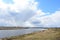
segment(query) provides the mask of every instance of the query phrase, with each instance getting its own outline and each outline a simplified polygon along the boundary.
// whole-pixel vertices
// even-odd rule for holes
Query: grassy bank
[[[55,28],[53,29],[49,29],[44,31],[38,32],[33,33],[20,36],[16,36],[9,38],[5,38],[1,40],[60,40],[60,29],[59,28]]]

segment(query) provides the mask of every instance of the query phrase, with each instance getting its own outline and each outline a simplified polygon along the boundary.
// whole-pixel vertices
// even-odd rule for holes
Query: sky
[[[59,3],[60,5],[60,0],[0,0],[0,26],[12,26],[10,27],[15,26],[31,27],[60,27],[60,7]]]
[[[38,7],[44,12],[48,12],[52,13],[56,11],[60,8],[60,0],[37,0],[38,3],[39,1],[39,6]]]

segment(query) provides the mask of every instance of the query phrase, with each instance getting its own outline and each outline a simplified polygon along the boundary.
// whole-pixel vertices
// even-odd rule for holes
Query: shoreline
[[[20,35],[8,37],[2,38],[0,38],[0,40],[10,40],[10,38],[22,37],[26,36],[27,35],[32,35],[37,33],[38,32],[43,32],[47,30],[40,30],[42,31],[38,31],[31,33]]]
[[[0,30],[0,38],[3,38],[8,37],[21,35],[28,34],[40,31],[45,30],[47,29],[21,29],[19,30]]]
[[[13,36],[9,38],[5,38],[5,40],[60,40],[60,28],[58,29],[50,29],[43,31],[39,32],[41,31],[29,34],[27,34],[20,36]]]

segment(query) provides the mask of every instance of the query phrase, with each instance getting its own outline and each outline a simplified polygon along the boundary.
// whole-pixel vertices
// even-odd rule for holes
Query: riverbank
[[[38,31],[47,30],[45,29],[39,29],[35,28],[37,29],[23,29],[11,30],[0,30],[0,38],[3,38],[8,37],[21,35],[33,33]]]
[[[30,34],[26,34],[21,36],[14,36],[9,38],[5,38],[1,40],[60,40],[60,29],[58,28],[54,28],[56,29],[52,29],[44,30],[39,32],[35,32]]]

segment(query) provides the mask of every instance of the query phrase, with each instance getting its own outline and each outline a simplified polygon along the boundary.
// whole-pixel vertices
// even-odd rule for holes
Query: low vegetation
[[[44,30],[39,32],[35,32],[30,34],[26,34],[21,36],[17,36],[9,38],[5,38],[1,40],[60,40],[60,29],[58,28],[52,28],[54,29],[49,29],[44,31]]]

